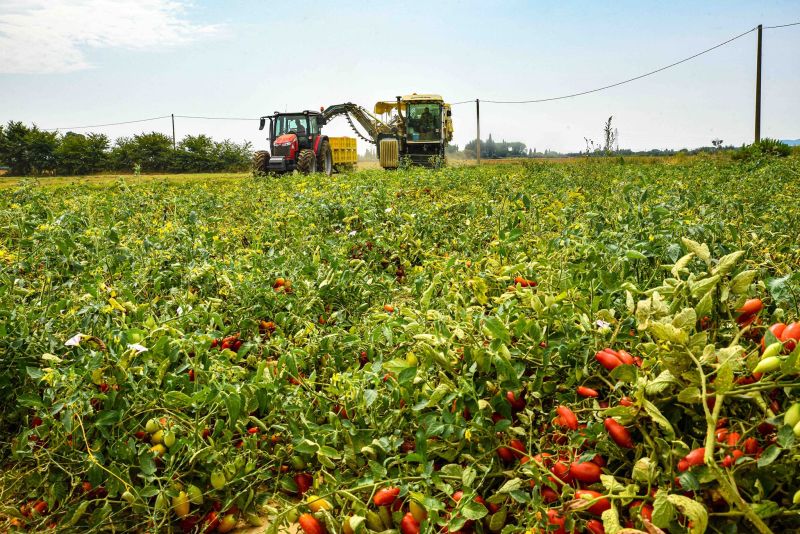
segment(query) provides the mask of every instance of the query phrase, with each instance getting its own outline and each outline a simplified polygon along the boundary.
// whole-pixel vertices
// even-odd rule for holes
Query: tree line
[[[17,176],[32,175],[81,175],[109,172],[229,172],[248,170],[251,164],[252,152],[250,142],[238,143],[227,140],[219,142],[205,135],[186,136],[173,148],[173,138],[158,132],[144,133],[128,137],[121,137],[112,143],[106,135],[97,133],[84,134],[69,132],[64,134],[39,129],[35,125],[30,127],[20,122],[11,121],[4,125],[0,125],[0,167],[7,167],[8,174]]]

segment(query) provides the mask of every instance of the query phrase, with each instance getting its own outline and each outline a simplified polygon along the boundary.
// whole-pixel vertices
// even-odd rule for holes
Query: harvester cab
[[[284,173],[296,170],[305,174],[319,172],[329,175],[333,172],[333,157],[329,138],[320,132],[324,121],[321,113],[307,110],[302,112],[284,113],[275,112],[273,115],[261,117],[259,129],[263,130],[269,121],[270,152],[264,151],[256,152],[254,158],[254,171],[262,173]]]

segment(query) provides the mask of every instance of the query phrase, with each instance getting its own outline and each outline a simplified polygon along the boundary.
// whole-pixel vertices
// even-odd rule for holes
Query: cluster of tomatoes
[[[211,344],[211,348],[218,348],[218,350],[230,350],[234,352],[238,352],[241,347],[243,343],[239,337],[239,333],[233,335],[222,338],[218,338],[213,340]]]

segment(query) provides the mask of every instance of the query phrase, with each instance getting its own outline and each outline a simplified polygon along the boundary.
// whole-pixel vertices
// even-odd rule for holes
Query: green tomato
[[[800,421],[800,402],[794,404],[785,412],[784,417],[784,424],[789,425],[793,427]]]
[[[198,505],[202,504],[204,500],[202,491],[196,485],[190,484],[187,488],[187,494],[191,503]]]
[[[170,448],[175,444],[176,440],[176,436],[174,432],[170,431],[166,431],[163,435],[163,444],[168,448]]]
[[[762,361],[767,358],[776,356],[781,353],[784,345],[780,342],[776,342],[769,345],[765,350],[761,357]]]
[[[781,364],[781,359],[775,355],[771,357],[765,358],[760,361],[753,371],[753,373],[764,373],[773,371],[779,368]]]
[[[219,491],[225,488],[226,482],[226,478],[222,471],[217,470],[217,471],[212,472],[210,479],[213,488]]]
[[[121,498],[130,504],[131,504],[135,501],[135,497],[130,491],[126,490],[121,494]]]
[[[145,431],[151,434],[152,434],[159,430],[160,429],[160,425],[157,419],[154,418],[147,421],[145,428]]]

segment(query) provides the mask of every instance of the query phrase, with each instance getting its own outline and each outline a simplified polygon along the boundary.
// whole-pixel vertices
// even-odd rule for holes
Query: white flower
[[[351,237],[355,236],[357,232],[354,230],[353,230],[347,234],[349,235],[347,236]]]
[[[81,340],[83,335],[81,333],[77,333],[79,334],[76,334],[65,342],[65,346],[70,347],[75,346],[79,346],[79,344]]]
[[[387,207],[385,210],[385,214],[386,212],[387,214],[391,212],[392,212],[392,208],[391,207]]]
[[[182,315],[184,310],[183,310],[182,306],[179,306],[176,311],[178,316],[180,316]]]
[[[602,320],[597,320],[596,322],[596,326],[601,329],[609,328],[611,326],[610,323],[607,322]]]
[[[133,344],[129,344],[127,345],[129,349],[133,349],[134,350],[138,353],[140,353],[148,351],[148,349],[140,344],[139,343],[135,343]]]

